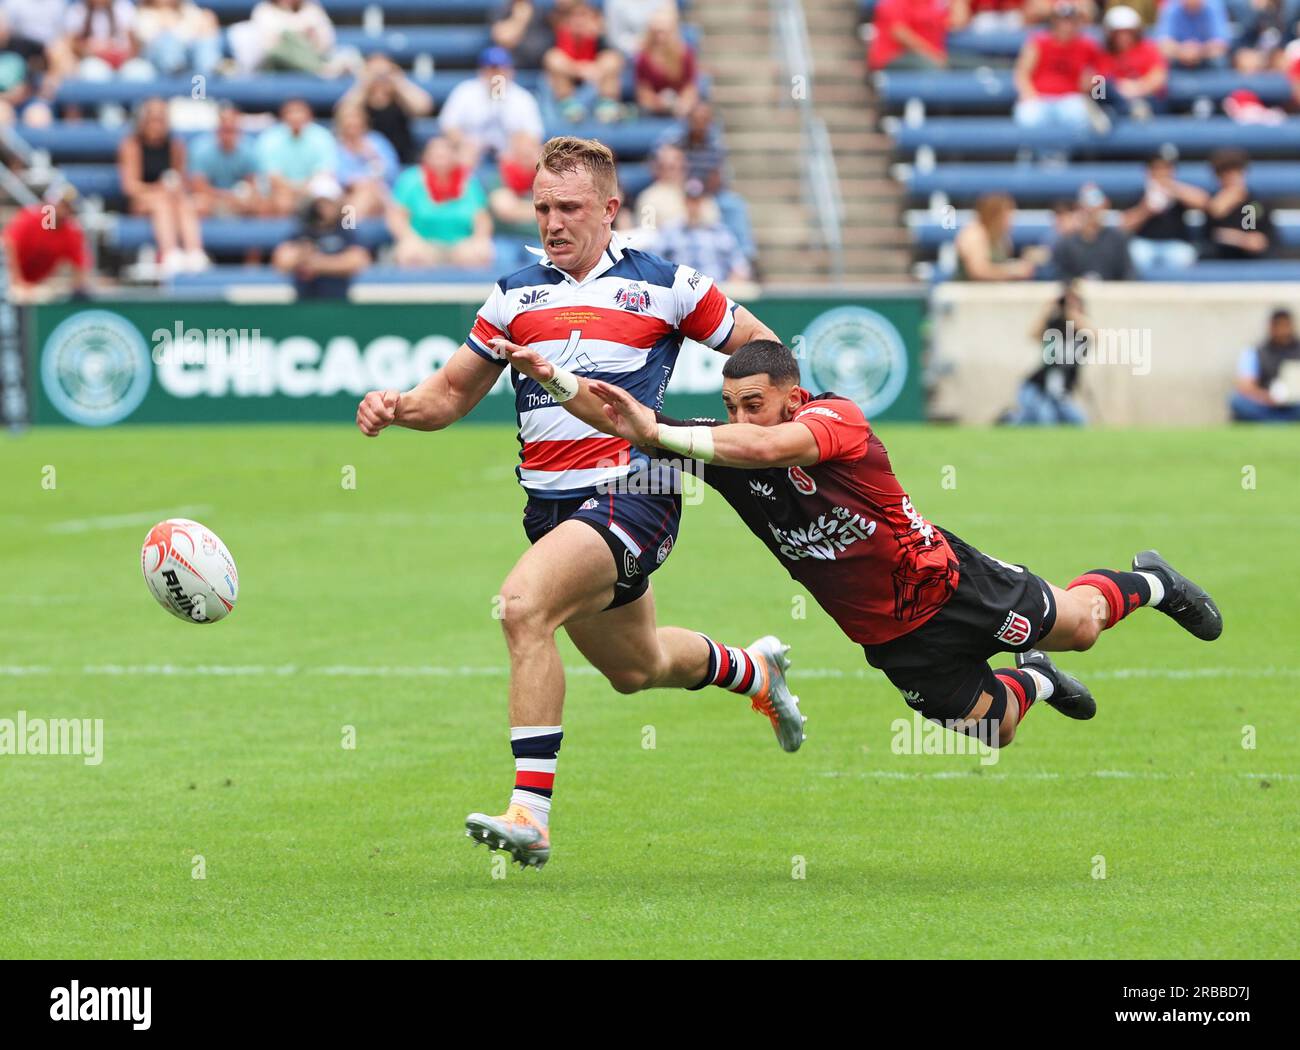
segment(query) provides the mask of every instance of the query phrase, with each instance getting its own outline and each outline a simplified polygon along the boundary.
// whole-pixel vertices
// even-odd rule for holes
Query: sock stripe
[[[1005,669],[994,672],[995,677],[1002,681],[1017,702],[1019,719],[1023,719],[1036,698],[1036,691],[1033,687],[1032,679],[1028,679],[1022,671]]]
[[[1124,617],[1127,612],[1120,587],[1115,581],[1096,572],[1090,572],[1077,577],[1067,585],[1067,590],[1080,586],[1093,586],[1101,592],[1108,605],[1108,619],[1104,629],[1112,626]]]

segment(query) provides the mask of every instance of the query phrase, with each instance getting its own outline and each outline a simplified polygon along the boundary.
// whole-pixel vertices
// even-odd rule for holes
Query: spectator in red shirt
[[[16,214],[4,231],[11,294],[19,299],[29,296],[32,290],[46,282],[64,262],[72,266],[74,290],[79,293],[87,289],[89,258],[84,231],[76,219],[73,207],[77,191],[67,183],[54,185],[46,194],[45,203],[29,205]]]
[[[1058,127],[1081,130],[1090,124],[1102,131],[1105,119],[1088,92],[1102,65],[1102,51],[1094,41],[1081,33],[1081,18],[1078,8],[1068,0],[1062,0],[1054,6],[1047,31],[1035,33],[1027,39],[1016,61],[1014,76],[1019,98],[1014,111],[1015,122],[1025,127]]]
[[[622,53],[607,44],[603,35],[603,18],[599,11],[583,0],[578,0],[563,10],[557,7],[554,24],[555,46],[546,52],[543,63],[552,95],[559,105],[561,115],[572,122],[585,119],[587,107],[579,96],[581,88],[589,97],[593,91],[597,99],[592,111],[597,120],[607,123],[621,118],[621,77],[624,59]]]
[[[1300,39],[1288,45],[1284,52],[1285,58],[1285,67],[1291,86],[1292,98],[1295,106],[1300,109]]]
[[[699,99],[696,56],[682,36],[675,7],[664,7],[651,16],[641,49],[635,60],[636,102],[644,113],[685,118]]]
[[[873,37],[868,48],[867,59],[870,70],[932,69],[945,67],[948,63],[946,37],[952,17],[958,14],[946,0],[882,0],[875,9]]]
[[[1156,42],[1144,37],[1141,17],[1135,9],[1120,5],[1108,10],[1103,21],[1106,37],[1101,69],[1105,77],[1104,101],[1113,114],[1143,120],[1166,109],[1165,90],[1168,79],[1168,64]]]

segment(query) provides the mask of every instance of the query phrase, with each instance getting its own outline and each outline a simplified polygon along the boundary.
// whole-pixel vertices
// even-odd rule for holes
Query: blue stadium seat
[[[898,110],[910,99],[918,99],[928,107],[965,112],[1009,111],[1016,100],[1010,69],[983,69],[969,72],[963,71],[937,72],[910,71],[876,74],[879,95],[887,108]],[[1185,107],[1202,96],[1218,102],[1234,90],[1245,88],[1254,92],[1264,103],[1272,105],[1284,104],[1290,99],[1290,88],[1286,76],[1279,73],[1246,75],[1225,71],[1171,72],[1168,93],[1171,103]]]
[[[490,45],[490,28],[485,25],[473,26],[402,26],[390,27],[377,36],[371,36],[361,27],[340,26],[336,28],[336,42],[339,47],[348,46],[355,47],[364,54],[384,53],[400,64],[408,64],[421,54],[429,55],[436,64],[458,68],[473,67],[481,50]]]
[[[944,224],[938,218],[927,216],[921,219],[908,222],[913,244],[931,253],[955,239],[958,229]],[[1047,242],[1053,228],[1050,217],[1029,217],[1019,214],[1014,222],[1011,233],[1013,241],[1018,248],[1028,245]],[[1278,242],[1285,247],[1300,247],[1300,217],[1283,219],[1275,216],[1274,225]]]
[[[1182,156],[1201,156],[1228,144],[1245,149],[1253,156],[1300,156],[1300,119],[1293,118],[1278,126],[1237,124],[1225,116],[1202,119],[1183,117],[1158,117],[1145,122],[1125,121],[1117,123],[1106,136],[1089,131],[1020,128],[1004,117],[931,118],[918,125],[901,124],[894,136],[895,148],[908,153],[927,146],[938,154],[961,154],[975,156],[1013,156],[1020,148],[1103,157],[1144,157],[1156,153],[1164,143],[1174,145]]]
[[[1251,260],[1230,262],[1222,261],[1199,262],[1193,267],[1183,270],[1150,270],[1144,276],[1144,280],[1151,281],[1184,282],[1190,281],[1201,282],[1300,282],[1300,260]]]
[[[988,163],[938,165],[930,171],[914,171],[906,179],[907,192],[914,199],[922,199],[939,192],[954,200],[967,201],[993,189],[1009,192],[1019,204],[1046,203],[1075,196],[1082,185],[1095,182],[1116,204],[1126,205],[1135,201],[1142,191],[1145,178],[1145,166],[1137,161],[1093,164],[1074,164],[1064,168]],[[1251,188],[1266,201],[1295,196],[1300,190],[1300,162],[1265,161],[1252,164],[1248,173]],[[1177,166],[1177,178],[1211,191],[1217,183],[1206,163],[1184,163]]]

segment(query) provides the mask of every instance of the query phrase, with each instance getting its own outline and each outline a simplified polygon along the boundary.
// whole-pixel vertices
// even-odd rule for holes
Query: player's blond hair
[[[538,172],[545,170],[559,174],[585,169],[590,175],[597,192],[605,199],[618,196],[618,184],[614,154],[605,144],[593,139],[586,139],[570,136],[560,136],[549,139],[544,145],[536,167]]]

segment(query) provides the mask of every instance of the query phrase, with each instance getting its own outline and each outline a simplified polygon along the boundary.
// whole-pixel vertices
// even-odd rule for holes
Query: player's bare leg
[[[730,690],[750,697],[753,709],[769,718],[782,749],[795,752],[803,741],[805,719],[799,711],[798,698],[790,692],[784,673],[789,665],[788,648],[774,637],[768,635],[742,650],[722,645],[697,632],[673,626],[657,627],[652,587],[638,599],[620,607],[568,622],[564,627],[578,649],[609,681],[618,692],[628,694],[651,688],[699,688],[713,684],[733,683]],[[741,666],[746,659],[752,662],[752,672]],[[720,656],[730,662],[719,668]]]
[[[593,615],[613,601],[617,571],[603,538],[586,523],[567,520],[537,541],[518,561],[500,588],[500,616],[511,664],[509,703],[512,749],[516,762],[515,788],[507,811],[498,817],[474,812],[465,820],[468,837],[506,851],[522,866],[542,867],[550,856],[549,810],[558,752],[562,739],[561,718],[566,683],[554,633],[569,619]]]

